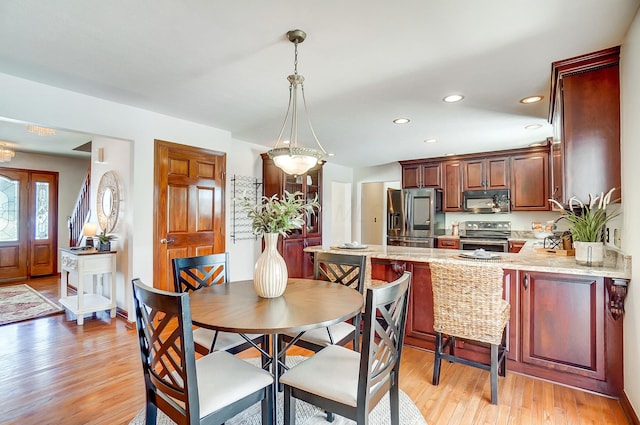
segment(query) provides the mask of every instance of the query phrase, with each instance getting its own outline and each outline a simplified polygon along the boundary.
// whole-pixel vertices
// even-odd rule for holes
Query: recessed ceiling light
[[[541,128],[543,126],[540,124],[531,124],[533,125],[528,125],[524,127],[525,129],[529,130],[533,130]]]
[[[27,131],[34,133],[40,136],[50,136],[55,135],[56,131],[53,129],[39,126],[35,125],[28,125],[27,127]]]
[[[436,139],[432,138],[433,139],[428,139],[424,140],[424,143],[436,143],[437,141]]]
[[[453,156],[456,154],[454,153],[449,153],[445,154],[445,156]]]
[[[531,147],[536,147],[544,145],[541,143],[543,142],[535,142],[528,145]]]
[[[460,101],[464,99],[464,96],[455,94],[457,95],[450,95],[443,98],[443,101],[449,103],[459,102]]]
[[[290,141],[289,140],[285,140],[281,142],[286,145],[290,144]]]
[[[335,154],[333,153],[327,153],[327,155],[333,157],[331,156],[335,156]]]
[[[520,100],[520,103],[526,104],[535,103],[541,101],[543,98],[543,96],[535,95],[537,96],[532,96],[526,97]]]
[[[393,123],[400,124],[405,124],[410,122],[411,121],[407,118],[400,118],[393,120]]]

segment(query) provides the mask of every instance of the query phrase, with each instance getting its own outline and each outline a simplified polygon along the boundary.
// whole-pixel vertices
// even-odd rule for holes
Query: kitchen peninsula
[[[511,316],[507,332],[508,370],[616,397],[623,393],[623,327],[624,299],[631,274],[629,258],[612,251],[608,254],[604,267],[589,267],[576,264],[575,258],[537,252],[528,244],[518,253],[500,253],[500,259],[490,261],[499,264],[504,268],[504,295],[511,305]],[[306,248],[305,252],[335,252],[367,256],[369,267],[369,283],[374,284],[393,280],[405,270],[412,271],[412,284],[404,344],[429,350],[434,349],[433,304],[429,263],[438,262],[455,263],[473,261],[459,257],[462,252],[458,250],[385,246],[370,246],[364,249],[349,249],[316,246]],[[488,348],[460,341],[456,345],[457,354],[476,360],[488,359]]]

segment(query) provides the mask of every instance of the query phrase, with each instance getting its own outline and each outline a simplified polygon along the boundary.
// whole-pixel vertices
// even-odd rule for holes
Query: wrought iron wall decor
[[[260,201],[259,190],[262,183],[253,177],[247,176],[240,176],[234,175],[232,179],[233,191],[232,229],[231,234],[231,238],[234,243],[238,240],[247,240],[252,239],[257,240],[257,236],[253,233],[251,221],[244,212],[240,210],[238,198],[243,197],[249,198],[250,201],[257,204]]]

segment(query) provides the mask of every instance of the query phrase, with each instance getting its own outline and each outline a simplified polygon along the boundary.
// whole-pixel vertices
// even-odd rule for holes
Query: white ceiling
[[[305,90],[314,129],[325,148],[336,155],[329,161],[348,166],[371,166],[399,160],[520,147],[543,140],[552,133],[547,117],[551,62],[620,44],[640,4],[640,0],[321,0],[213,0],[113,0],[24,0],[0,2],[0,72],[229,130],[235,138],[272,147],[280,128],[288,101],[287,75],[293,72],[293,46],[285,37],[286,32],[297,27],[307,32],[308,38],[299,48],[299,72],[306,77]],[[462,93],[466,98],[458,104],[445,104],[441,99],[450,93]],[[536,93],[546,97],[538,104],[522,105],[519,99]],[[13,135],[16,149],[30,150],[30,142]],[[391,120],[402,116],[412,119],[408,125],[394,125]],[[0,124],[0,139],[7,140],[2,130],[16,124]],[[543,124],[540,130],[524,130],[528,124]],[[36,144],[38,150],[50,149],[42,142]],[[423,143],[434,137],[438,143]]]

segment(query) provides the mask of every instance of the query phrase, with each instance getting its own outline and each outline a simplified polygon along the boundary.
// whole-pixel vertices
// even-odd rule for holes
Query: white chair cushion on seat
[[[230,404],[256,391],[273,383],[273,377],[270,373],[259,368],[224,351],[216,351],[196,360],[196,370],[198,386],[200,410],[201,418]]]
[[[318,328],[305,332],[300,339],[306,341],[322,346],[332,345],[326,327],[321,328]],[[336,343],[349,335],[354,333],[355,327],[349,323],[343,322],[342,322],[329,326],[334,343]],[[287,334],[287,335],[294,337],[298,334]]]
[[[220,331],[218,335],[214,349],[217,351],[224,351],[248,342],[238,334],[229,332],[224,332]],[[216,331],[204,328],[198,328],[193,330],[193,336],[194,342],[207,348],[208,350],[211,346]],[[246,336],[252,339],[256,338],[261,335],[255,334],[247,334]]]
[[[283,374],[280,379],[281,383],[351,406],[356,407],[360,356],[358,352],[336,345],[329,345],[321,350],[312,357],[295,366]],[[319,375],[323,378],[318,380]]]

